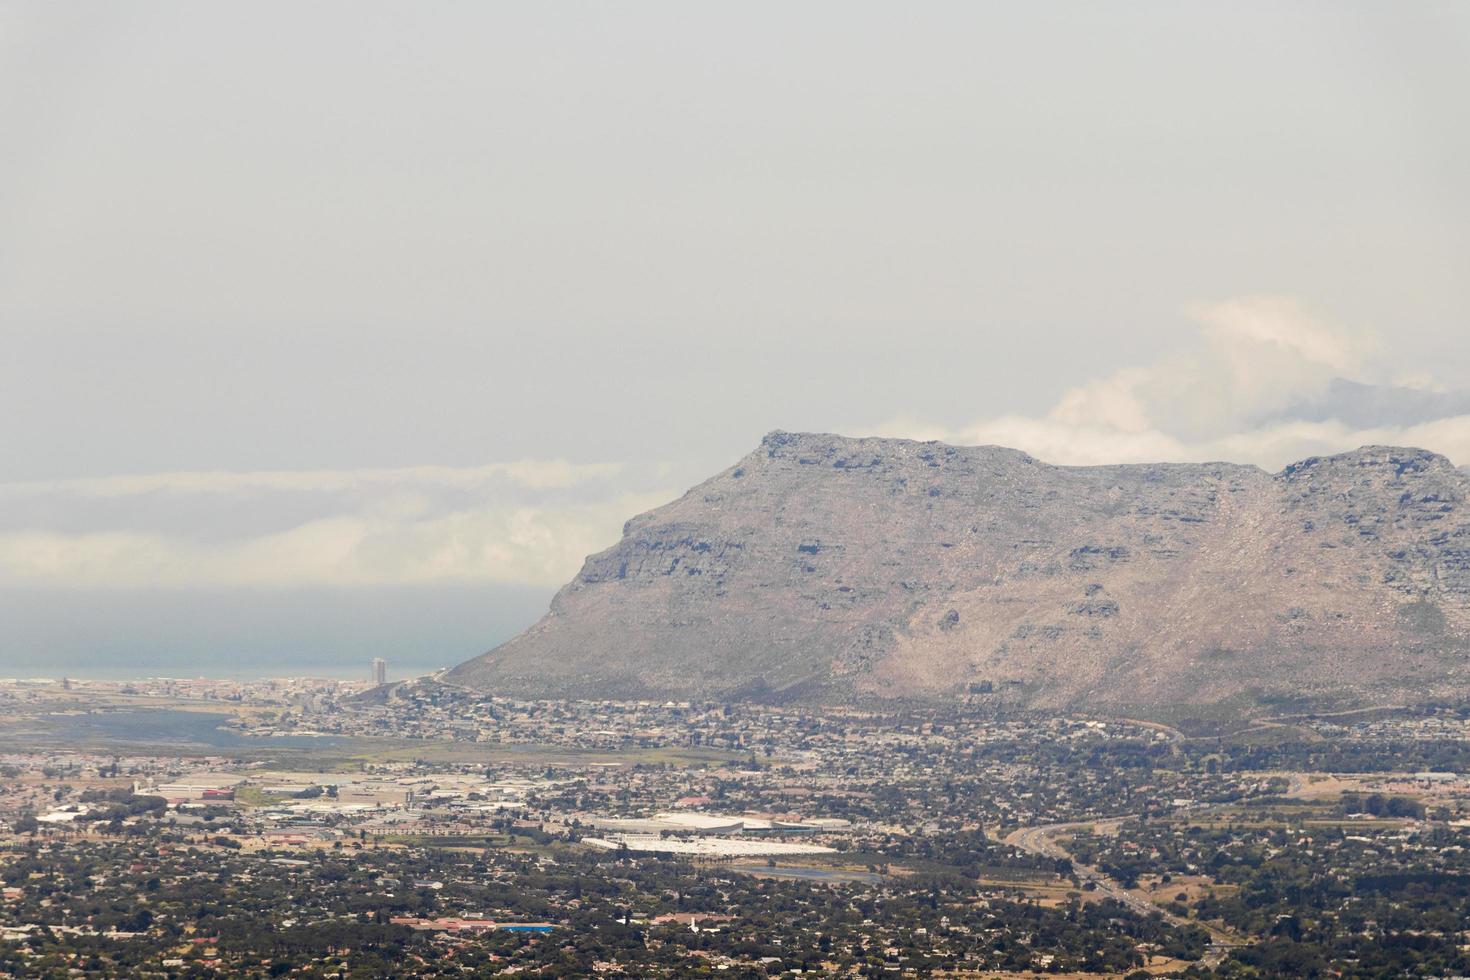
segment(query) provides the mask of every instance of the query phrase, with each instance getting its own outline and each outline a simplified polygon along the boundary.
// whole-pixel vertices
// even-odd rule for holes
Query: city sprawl
[[[9,975],[258,976],[518,975],[931,976],[1131,975],[1455,975],[1470,971],[1470,778],[1470,725],[1454,708],[1281,719],[1243,727],[1007,714],[976,705],[842,709],[705,702],[518,701],[486,696],[427,679],[380,686],[300,679],[252,682],[151,680],[112,684],[37,680],[0,683],[0,710],[10,734],[1,757],[0,970]]]

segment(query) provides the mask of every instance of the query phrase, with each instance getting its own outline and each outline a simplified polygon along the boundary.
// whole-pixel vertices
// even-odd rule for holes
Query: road
[[[1091,882],[1099,893],[1116,900],[1144,917],[1156,912],[1174,926],[1197,925],[1211,933],[1212,943],[1201,963],[1206,966],[1217,966],[1231,949],[1243,944],[1239,939],[1208,924],[1182,917],[1128,889],[1095,867],[1080,864],[1057,842],[1056,837],[1085,828],[1097,828],[1102,832],[1137,815],[1126,815],[1097,820],[1050,824],[1018,829],[1003,838],[1004,843],[1046,858],[1071,860],[1074,873],[1081,883]]]
[[[1089,827],[1105,828],[1133,818],[1129,815],[1105,820],[1053,824],[1020,829],[1003,838],[1005,843],[1025,851],[1055,860],[1064,859],[1072,860],[1071,855],[1056,842],[1055,838],[1062,834]],[[1073,860],[1073,871],[1081,883],[1091,882],[1098,892],[1116,900],[1142,915],[1157,912],[1174,925],[1188,924],[1190,920],[1185,919],[1127,889],[1095,867],[1080,864]]]

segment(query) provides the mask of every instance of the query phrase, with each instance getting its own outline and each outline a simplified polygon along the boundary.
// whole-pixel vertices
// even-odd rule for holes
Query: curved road
[[[1052,824],[1016,830],[1004,838],[1004,843],[1034,854],[1056,860],[1061,859],[1073,860],[1073,870],[1081,883],[1092,882],[1097,891],[1120,902],[1142,915],[1158,912],[1168,921],[1177,926],[1191,922],[1126,889],[1099,869],[1078,863],[1056,842],[1055,837],[1063,833],[1089,827],[1105,828],[1133,818],[1134,814],[1100,820]]]
[[[1081,882],[1093,882],[1097,890],[1143,914],[1158,911],[1168,921],[1176,925],[1197,924],[1226,940],[1233,938],[1205,924],[1182,918],[1162,907],[1126,889],[1097,868],[1079,864],[1054,838],[1068,832],[1086,828],[1096,828],[1100,831],[1115,827],[1126,821],[1138,818],[1136,813],[1112,817],[1051,824],[1018,829],[1004,837],[1002,842],[1033,854],[1053,859],[1072,859],[1074,871]],[[1278,773],[1288,779],[1287,797],[1300,795],[1307,785],[1302,773]],[[1194,812],[1199,813],[1214,809],[1217,805],[1198,806]]]
[[[1004,843],[1046,858],[1071,860],[1075,875],[1081,883],[1092,882],[1099,893],[1118,901],[1139,914],[1145,916],[1157,912],[1168,922],[1176,927],[1194,925],[1204,928],[1212,937],[1212,944],[1200,963],[1207,966],[1219,965],[1230,949],[1243,944],[1239,939],[1211,925],[1179,916],[1165,908],[1125,888],[1098,868],[1077,863],[1068,852],[1056,842],[1055,837],[1068,832],[1086,828],[1104,829],[1134,818],[1136,814],[1101,819],[1051,824],[1019,829],[1002,838]]]

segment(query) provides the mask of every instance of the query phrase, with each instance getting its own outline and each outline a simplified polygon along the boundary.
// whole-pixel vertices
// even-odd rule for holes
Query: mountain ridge
[[[869,698],[994,699],[1040,707],[1122,710],[1138,705],[1318,703],[1340,705],[1458,696],[1470,664],[1470,480],[1443,456],[1414,448],[1379,446],[1301,460],[1275,472],[1229,462],[1054,466],[1015,449],[775,431],[748,455],[670,503],[627,521],[621,542],[595,555],[555,597],[546,616],[522,635],[450,672],[455,682],[520,696],[794,698],[845,702]]]

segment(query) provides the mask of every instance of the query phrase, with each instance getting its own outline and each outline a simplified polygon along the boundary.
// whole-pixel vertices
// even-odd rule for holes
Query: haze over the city
[[[1112,7],[808,5],[445,6],[430,18],[394,5],[10,5],[0,15],[0,518],[0,673],[364,669],[373,655],[406,670],[457,663],[528,626],[588,554],[616,542],[622,523],[735,461],[774,428],[1013,446],[1053,463],[1233,460],[1267,467],[1368,444],[1417,445],[1470,465],[1470,181],[1470,130],[1462,124],[1470,11],[1461,5],[1306,4],[1225,10],[1163,3]]]
[[[1470,4],[1442,0],[1239,3],[830,2],[121,3],[0,0],[0,977],[986,978],[990,980],[1390,980],[1470,977],[1470,131]]]

